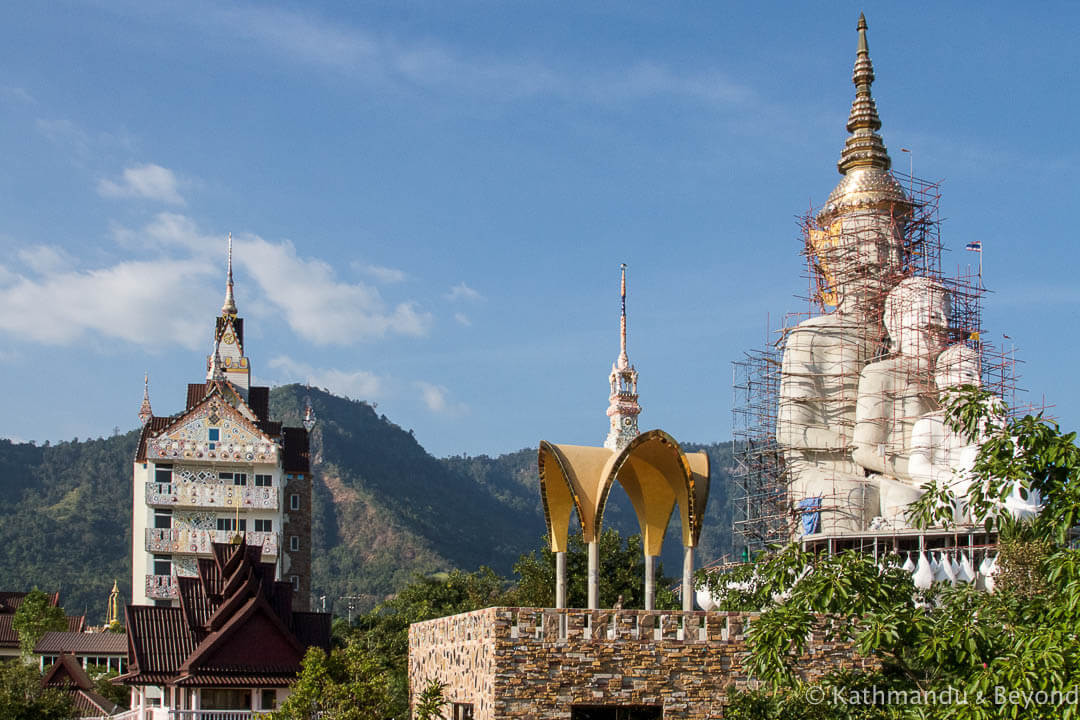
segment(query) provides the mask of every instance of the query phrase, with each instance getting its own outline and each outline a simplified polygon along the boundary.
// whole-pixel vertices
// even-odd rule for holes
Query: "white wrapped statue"
[[[819,236],[814,251],[829,285],[830,300],[836,304],[834,312],[805,320],[787,335],[782,361],[777,434],[789,475],[792,505],[803,514],[802,534],[863,531],[879,506],[875,487],[851,458],[859,373],[881,344],[880,298],[898,273],[902,237],[892,216],[876,210],[859,210],[846,212]]]
[[[867,365],[860,375],[852,458],[877,484],[880,504],[879,514],[888,524],[903,524],[906,506],[920,497],[919,482],[912,476],[909,464],[914,426],[919,418],[938,409],[937,392],[932,380],[934,362],[947,343],[951,304],[949,293],[940,283],[926,277],[909,277],[898,284],[885,299],[884,323],[892,345],[892,352],[887,358]]]
[[[921,485],[933,481],[938,487],[946,487],[956,499],[954,522],[961,524],[981,524],[983,518],[973,516],[965,500],[972,483],[971,471],[975,463],[980,445],[985,439],[985,434],[971,441],[946,426],[943,409],[924,414],[915,424],[912,433],[909,467],[913,480]],[[935,382],[940,392],[966,385],[980,386],[981,382],[981,370],[978,352],[962,343],[948,347],[939,356],[935,373]],[[1040,499],[1035,491],[1029,492],[1025,498],[1018,484],[1004,502],[1004,509],[1016,518],[1033,517],[1039,510]],[[999,416],[992,424],[1002,426],[1006,420]]]

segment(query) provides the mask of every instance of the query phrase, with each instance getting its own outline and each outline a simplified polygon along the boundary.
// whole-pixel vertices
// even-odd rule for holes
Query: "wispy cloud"
[[[298,380],[308,385],[323,388],[336,394],[355,399],[369,400],[379,396],[383,388],[383,380],[373,373],[365,370],[344,370],[332,368],[316,368],[283,355],[279,355],[271,359],[269,363],[270,367],[281,371],[287,375],[287,382]]]
[[[377,282],[381,284],[397,284],[403,282],[408,278],[408,274],[399,269],[377,265],[357,263],[353,262],[352,266],[355,270],[369,276]]]
[[[468,327],[472,325],[471,319],[464,313],[460,312],[454,312],[454,318],[456,322],[463,326]]]
[[[649,60],[638,60],[628,65],[597,68],[553,64],[547,60],[471,55],[435,42],[406,39],[338,22],[332,23],[313,12],[252,5],[232,7],[214,4],[198,17],[219,32],[225,27],[232,35],[246,38],[292,62],[332,69],[370,83],[404,88],[508,100],[550,95],[577,102],[605,102],[671,97],[681,97],[705,103],[729,105],[746,103],[755,97],[752,89],[719,70],[673,67]]]
[[[184,205],[185,201],[179,192],[177,176],[170,170],[155,164],[145,164],[125,169],[120,180],[101,179],[98,184],[98,192],[101,196],[109,198],[142,198],[175,205]]]
[[[32,271],[39,274],[45,274],[69,269],[73,265],[72,257],[62,248],[44,245],[37,245],[19,249],[16,254],[19,260]]]
[[[463,403],[456,403],[451,401],[448,389],[444,386],[422,381],[416,381],[415,385],[419,390],[424,404],[432,413],[453,416],[460,416],[468,413],[468,407]]]
[[[479,301],[484,299],[482,295],[477,291],[469,286],[464,282],[460,283],[450,288],[445,297],[451,302],[460,301]]]
[[[298,257],[295,247],[288,241],[273,243],[256,236],[247,236],[237,240],[234,258],[258,284],[268,302],[277,308],[293,330],[303,338],[320,345],[336,344],[343,345],[393,334],[411,336],[424,336],[428,331],[433,318],[415,303],[408,301],[391,306],[386,303],[377,289],[362,283],[350,283],[339,280],[330,264],[319,259]]]

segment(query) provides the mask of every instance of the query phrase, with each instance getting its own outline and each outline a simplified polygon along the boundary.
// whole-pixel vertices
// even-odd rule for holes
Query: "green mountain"
[[[271,390],[271,416],[298,426],[308,397],[319,419],[311,437],[314,469],[313,586],[317,606],[323,597],[342,614],[348,604],[364,610],[402,586],[415,574],[486,565],[507,576],[518,556],[539,546],[544,529],[533,448],[492,458],[488,456],[435,459],[414,438],[367,403],[341,398],[319,390],[292,384]],[[113,437],[40,446],[0,441],[0,589],[60,589],[68,613],[86,612],[94,622],[100,622],[114,577],[119,580],[123,595],[130,596],[131,465],[137,440],[137,431]],[[712,490],[698,558],[699,564],[731,551],[730,475],[733,465],[730,443],[686,447],[707,452],[712,462]],[[604,524],[626,533],[636,532],[636,521],[624,494],[614,493]],[[681,567],[680,542],[673,522],[664,557],[672,568]]]

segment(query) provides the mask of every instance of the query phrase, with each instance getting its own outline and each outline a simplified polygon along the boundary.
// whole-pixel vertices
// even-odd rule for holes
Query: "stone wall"
[[[743,665],[747,652],[743,630],[754,615],[743,613],[511,608],[492,608],[412,625],[409,630],[409,673],[413,700],[433,678],[446,684],[445,696],[450,702],[473,703],[476,720],[511,718],[569,719],[572,705],[658,705],[664,708],[664,718],[721,718],[728,688],[746,688],[748,680]],[[832,669],[863,663],[847,647],[828,644],[815,636],[800,667],[808,679]]]

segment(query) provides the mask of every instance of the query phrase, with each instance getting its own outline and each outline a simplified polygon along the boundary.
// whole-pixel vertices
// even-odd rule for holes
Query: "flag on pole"
[[[966,250],[971,251],[978,252],[982,253],[982,248],[981,241],[977,241],[966,243]]]

